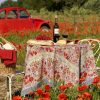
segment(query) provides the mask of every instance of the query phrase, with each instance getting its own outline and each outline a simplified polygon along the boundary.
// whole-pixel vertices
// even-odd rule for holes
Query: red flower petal
[[[92,97],[90,93],[88,92],[84,92],[83,94],[83,98],[91,98]]]
[[[82,91],[87,89],[89,87],[86,85],[81,85],[83,86],[79,86],[77,89],[78,91]]]
[[[50,86],[49,85],[45,85],[45,89],[46,91],[50,91]]]
[[[38,88],[36,92],[37,92],[38,95],[42,95],[43,94],[43,90],[40,88]]]

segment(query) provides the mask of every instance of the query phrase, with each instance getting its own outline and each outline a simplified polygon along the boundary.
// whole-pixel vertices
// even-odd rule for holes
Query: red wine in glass
[[[62,34],[62,37],[67,39],[68,37],[68,35],[66,34]]]

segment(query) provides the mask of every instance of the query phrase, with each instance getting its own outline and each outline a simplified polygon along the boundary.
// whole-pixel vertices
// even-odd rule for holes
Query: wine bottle
[[[56,43],[59,39],[60,35],[59,31],[58,18],[59,17],[55,16],[55,23],[53,29],[53,42],[55,42]]]

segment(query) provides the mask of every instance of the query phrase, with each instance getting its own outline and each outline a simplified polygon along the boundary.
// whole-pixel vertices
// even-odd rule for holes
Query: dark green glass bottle
[[[55,23],[53,29],[53,42],[55,42],[56,43],[59,39],[60,35],[59,31],[58,18],[59,17],[55,16]]]

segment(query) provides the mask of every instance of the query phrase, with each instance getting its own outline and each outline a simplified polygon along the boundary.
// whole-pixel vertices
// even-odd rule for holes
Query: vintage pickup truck
[[[0,9],[0,33],[2,33],[12,31],[18,31],[27,30],[31,30],[33,31],[41,29],[43,32],[44,30],[47,31],[51,28],[50,27],[49,21],[47,21],[40,19],[32,18],[31,16],[25,8],[17,7],[8,7]]]

